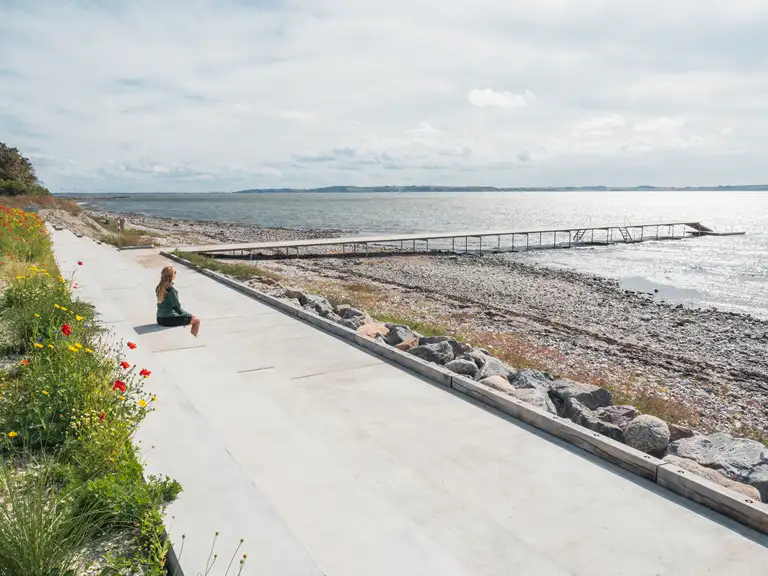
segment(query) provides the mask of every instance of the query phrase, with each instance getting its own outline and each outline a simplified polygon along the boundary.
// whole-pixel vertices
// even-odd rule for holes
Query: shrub
[[[42,185],[34,183],[29,184],[11,180],[0,180],[0,195],[13,196],[36,196],[51,195],[50,191]]]

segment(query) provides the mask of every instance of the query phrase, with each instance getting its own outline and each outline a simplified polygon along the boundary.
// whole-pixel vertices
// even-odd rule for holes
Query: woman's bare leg
[[[193,317],[191,323],[191,334],[195,337],[197,337],[200,327],[200,321],[197,317]]]

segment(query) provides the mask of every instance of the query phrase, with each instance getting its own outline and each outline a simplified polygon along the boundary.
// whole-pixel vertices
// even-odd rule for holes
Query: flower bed
[[[136,344],[111,342],[108,335],[94,321],[94,309],[71,294],[76,279],[59,276],[46,227],[36,214],[0,207],[0,275],[5,283],[0,302],[0,329],[4,334],[5,369],[0,375],[0,574],[4,576],[29,576],[129,570],[147,575],[162,575],[168,548],[162,521],[163,507],[177,496],[182,487],[170,478],[146,477],[132,439],[138,426],[158,399],[143,386],[152,373],[147,367],[135,365],[130,355]]]

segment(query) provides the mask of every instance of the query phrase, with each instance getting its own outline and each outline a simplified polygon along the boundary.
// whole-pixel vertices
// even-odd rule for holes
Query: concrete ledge
[[[759,503],[751,502],[747,498],[621,443],[488,387],[463,376],[457,375],[440,366],[426,362],[412,355],[362,335],[310,312],[298,308],[284,301],[267,295],[225,276],[197,266],[172,254],[161,251],[161,255],[197,271],[217,281],[321,329],[336,335],[378,355],[513,417],[614,464],[638,476],[642,477],[761,532],[768,534],[768,508]]]
[[[156,247],[153,245],[136,245],[132,246],[118,247],[118,251],[134,250],[149,249],[153,249]]]
[[[469,395],[483,403],[583,449],[637,475],[652,481],[656,482],[656,471],[662,461],[579,425],[495,390],[465,377],[454,375],[452,379],[452,388]]]
[[[657,483],[673,492],[699,503],[728,517],[763,533],[768,534],[768,507],[732,490],[723,487],[693,473],[682,469],[670,463],[664,462],[658,468]]]

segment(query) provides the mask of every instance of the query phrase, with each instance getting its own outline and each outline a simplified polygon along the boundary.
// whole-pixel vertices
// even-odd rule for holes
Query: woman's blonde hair
[[[158,303],[163,303],[168,291],[172,285],[175,274],[173,267],[167,266],[162,269],[160,282],[156,288],[156,294]]]

